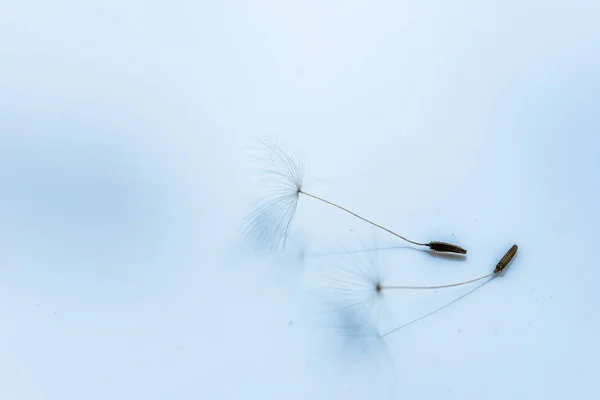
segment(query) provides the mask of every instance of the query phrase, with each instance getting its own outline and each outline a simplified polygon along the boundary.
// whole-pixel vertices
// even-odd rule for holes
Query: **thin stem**
[[[403,240],[415,245],[424,246],[428,246],[428,244],[415,242],[404,237],[376,223],[365,218],[364,218],[357,214],[341,206],[329,201],[314,195],[306,192],[298,188],[298,192],[338,208],[370,224],[390,233],[395,236]]]
[[[491,279],[484,282],[473,289],[452,301],[443,306],[420,317],[410,321],[383,334],[380,337],[383,338],[408,326],[413,324],[446,308],[457,302],[467,296],[471,294],[485,285],[492,280]],[[495,275],[494,273],[489,275]]]
[[[381,290],[390,289],[437,289],[454,287],[464,285],[482,280],[490,277],[496,274],[493,271],[492,273],[470,280],[458,283],[451,284],[438,286],[381,286]]]

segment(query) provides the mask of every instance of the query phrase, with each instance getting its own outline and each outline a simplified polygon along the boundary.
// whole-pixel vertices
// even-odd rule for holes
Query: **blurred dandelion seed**
[[[491,281],[497,275],[493,275],[489,279],[462,295],[448,303],[436,309],[397,327],[382,333],[368,317],[354,309],[340,309],[337,318],[332,326],[334,329],[334,337],[342,339],[342,345],[352,351],[357,352],[361,355],[373,350],[376,354],[380,355],[382,351],[387,351],[387,345],[385,338],[392,334],[397,332],[429,317],[447,308],[468,296],[481,288]]]
[[[467,250],[459,246],[445,242],[433,241],[426,243],[421,243],[411,240],[360,215],[340,205],[308,192],[305,189],[306,183],[305,179],[306,169],[302,163],[280,146],[276,144],[269,144],[264,140],[257,140],[265,149],[269,150],[268,167],[262,171],[267,178],[263,186],[269,192],[257,206],[243,221],[242,230],[246,237],[254,236],[260,244],[268,246],[271,250],[280,251],[284,250],[298,205],[300,194],[336,208],[414,245],[428,247],[431,251],[445,253],[466,254]]]
[[[309,283],[314,289],[309,297],[315,301],[323,319],[320,325],[329,335],[330,341],[328,349],[337,349],[346,361],[359,360],[373,362],[370,366],[379,368],[390,362],[387,346],[381,337],[379,330],[380,316],[387,312],[382,292],[377,290],[382,284],[384,279],[381,260],[378,253],[366,253],[358,256],[346,254],[325,259],[320,258],[316,264],[310,264],[306,271]]]
[[[331,310],[347,310],[371,317],[371,322],[376,324],[380,315],[387,311],[384,301],[382,288],[385,278],[381,260],[379,254],[376,252],[371,254],[365,254],[358,256],[350,255],[334,256],[318,260],[318,264],[314,268],[307,270],[308,275],[312,272],[310,279],[316,287],[315,297],[319,299]]]
[[[410,321],[390,330],[381,333],[377,327],[364,316],[356,312],[356,310],[340,310],[340,315],[333,325],[334,331],[334,337],[342,339],[342,345],[352,351],[357,352],[362,355],[370,351],[374,351],[378,356],[383,351],[387,351],[387,344],[385,340],[388,336],[410,326],[431,316],[447,308],[475,292],[491,281],[496,275],[448,303],[436,309]]]

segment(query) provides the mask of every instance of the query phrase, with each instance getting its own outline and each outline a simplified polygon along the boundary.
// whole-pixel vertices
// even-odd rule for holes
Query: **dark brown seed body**
[[[503,271],[513,258],[515,255],[518,249],[518,245],[513,245],[498,263],[494,271],[494,273],[498,273],[502,271]]]
[[[459,246],[444,242],[434,241],[427,244],[432,251],[449,253],[466,254],[467,250]]]

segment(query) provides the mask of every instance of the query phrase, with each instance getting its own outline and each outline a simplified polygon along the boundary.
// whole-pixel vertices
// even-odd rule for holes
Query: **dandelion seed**
[[[243,221],[242,230],[246,237],[254,237],[260,244],[265,245],[272,250],[279,251],[284,249],[286,244],[297,208],[301,189],[305,184],[305,167],[293,157],[278,147],[272,146],[268,162],[269,166],[263,170],[265,178],[262,185],[269,193]]]
[[[269,162],[269,167],[264,171],[270,179],[266,187],[270,192],[251,214],[246,217],[243,224],[243,230],[246,236],[254,236],[263,244],[269,245],[272,249],[283,250],[287,240],[297,208],[300,194],[336,208],[414,245],[427,247],[432,251],[446,253],[466,254],[467,250],[459,246],[444,242],[434,241],[427,243],[422,243],[411,240],[360,215],[340,205],[311,193],[305,190],[305,177],[306,169],[299,161],[277,145],[270,145],[263,140],[259,140],[261,144],[270,151]]]
[[[386,340],[388,336],[427,318],[447,308],[475,292],[491,281],[492,277],[478,286],[450,302],[432,311],[390,330],[385,331],[382,333],[374,322],[368,316],[363,314],[357,309],[339,309],[337,313],[332,315],[332,320],[329,324],[324,326],[333,332],[332,337],[338,340],[338,348],[348,354],[354,356],[358,356],[372,360],[381,361],[384,356],[390,356]]]
[[[379,286],[378,283],[375,287],[375,291],[379,293],[384,291],[387,289],[426,289],[452,287],[475,282],[488,278],[486,281],[477,286],[473,289],[450,302],[430,312],[391,330],[379,335],[379,338],[382,340],[393,333],[405,328],[434,314],[441,311],[471,294],[480,289],[488,283],[500,273],[505,270],[506,267],[514,257],[519,246],[513,245],[506,253],[498,263],[496,269],[491,273],[476,279],[451,285],[437,286]]]

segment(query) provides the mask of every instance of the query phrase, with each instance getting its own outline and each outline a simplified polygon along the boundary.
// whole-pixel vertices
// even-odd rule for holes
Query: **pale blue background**
[[[600,193],[600,3],[596,1],[221,1],[0,1],[0,399],[288,399],[375,398],[534,399],[597,398],[600,263],[596,252]],[[314,328],[300,286],[302,272],[293,250],[281,259],[258,256],[241,241],[237,228],[258,194],[245,160],[249,137],[272,136],[292,147],[319,180],[313,192],[341,203],[412,237],[455,241],[470,249],[467,262],[446,261],[417,252],[394,252],[393,264],[404,268],[401,283],[442,283],[486,273],[513,242],[521,247],[509,274],[447,309],[388,338],[388,350],[395,362],[378,371],[338,362],[317,345],[321,332]],[[343,247],[370,238],[371,231],[355,220],[303,198],[290,242]],[[433,300],[430,293],[414,306],[400,300],[390,309],[399,324],[465,292],[461,289]]]

